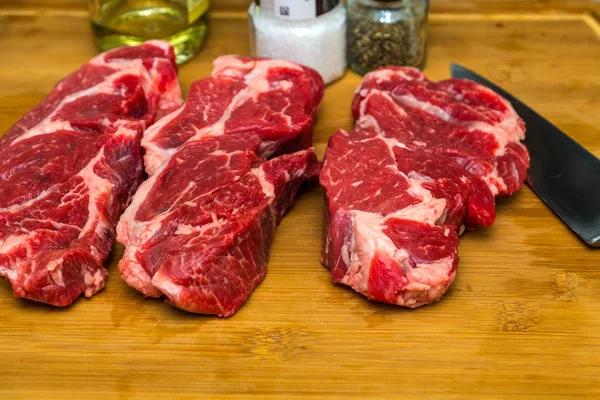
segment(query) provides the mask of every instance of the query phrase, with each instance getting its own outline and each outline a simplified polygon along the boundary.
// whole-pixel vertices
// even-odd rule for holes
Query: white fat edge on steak
[[[163,148],[156,144],[153,140],[163,127],[180,115],[186,105],[160,120],[145,133],[141,143],[146,152],[144,159],[146,163],[146,169],[149,174],[153,174],[157,167],[169,159],[186,143],[203,139],[209,137],[221,136],[224,132],[226,122],[230,119],[233,112],[250,99],[257,100],[259,94],[267,92],[273,89],[282,90],[289,90],[293,85],[283,85],[281,81],[276,88],[272,88],[271,83],[267,78],[270,69],[276,67],[285,67],[300,70],[302,69],[296,64],[280,60],[263,60],[254,62],[255,66],[250,72],[243,75],[246,87],[238,92],[229,103],[217,121],[200,129],[195,129],[195,134],[178,146],[173,148]],[[226,73],[232,69],[231,65],[223,67],[223,63],[231,62],[235,65],[245,66],[244,62],[233,56],[223,56],[214,61],[215,67],[212,74],[214,76],[220,74],[224,76],[240,76],[240,74]],[[292,119],[285,114],[281,114],[291,127]],[[269,153],[269,148],[260,152]],[[204,110],[204,119],[207,119],[206,114]],[[163,122],[166,117],[170,119]]]
[[[409,282],[405,289],[408,290],[434,290],[435,294],[431,298],[439,298],[446,290],[452,282],[447,279],[449,277],[453,268],[454,260],[452,257],[445,257],[431,263],[417,263],[415,268],[411,268],[409,272]]]
[[[161,267],[150,280],[151,285],[163,294],[167,296],[170,300],[176,303],[179,295],[183,288],[184,287],[173,282],[172,276],[163,274]],[[214,298],[218,303],[218,299]]]

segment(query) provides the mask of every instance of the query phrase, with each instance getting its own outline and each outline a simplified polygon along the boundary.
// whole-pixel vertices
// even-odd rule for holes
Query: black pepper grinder
[[[362,75],[377,68],[390,65],[409,66],[423,68],[426,58],[428,0],[347,0],[347,61],[351,69]]]

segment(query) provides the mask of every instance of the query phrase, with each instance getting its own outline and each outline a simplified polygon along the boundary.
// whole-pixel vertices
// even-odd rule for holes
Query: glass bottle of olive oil
[[[162,39],[171,43],[175,49],[177,63],[181,64],[193,57],[202,45],[207,34],[206,14],[209,7],[209,0],[90,0],[90,19],[97,46],[103,51],[125,45],[137,45],[149,39]]]

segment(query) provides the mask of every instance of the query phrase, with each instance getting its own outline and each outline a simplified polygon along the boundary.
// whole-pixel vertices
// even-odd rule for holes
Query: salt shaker
[[[313,68],[320,73],[325,83],[330,83],[343,75],[346,69],[345,34],[346,13],[343,3],[339,0],[255,0],[249,7],[250,39],[251,54],[256,56],[285,59]]]
[[[350,68],[361,75],[380,67],[388,65],[413,66],[419,68],[423,68],[426,58],[428,0],[347,0],[347,58]]]

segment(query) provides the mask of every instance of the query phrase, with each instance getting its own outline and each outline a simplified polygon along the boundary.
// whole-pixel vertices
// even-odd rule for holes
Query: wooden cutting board
[[[331,283],[329,273],[319,262],[322,221],[323,191],[315,184],[304,189],[278,229],[272,249],[267,277],[237,314],[227,319],[188,314],[156,300],[146,300],[120,279],[116,266],[124,248],[117,244],[108,263],[110,275],[105,289],[90,300],[81,299],[69,308],[58,309],[13,298],[8,284],[0,281],[0,399],[39,398],[62,399],[141,399],[153,397],[215,398],[230,394],[233,398],[432,398],[437,399],[600,398],[600,251],[585,247],[526,186],[510,198],[498,199],[498,219],[492,228],[469,232],[462,237],[457,279],[441,302],[414,311],[369,302],[349,289]],[[431,14],[429,58],[425,71],[431,79],[449,78],[449,62],[458,62],[494,80],[540,112],[600,157],[600,24],[591,14],[533,11],[519,14]],[[40,101],[57,81],[96,54],[84,10],[56,11],[8,8],[0,11],[0,132],[6,131],[20,115]],[[209,74],[212,58],[229,53],[248,54],[245,14],[212,14],[210,37],[200,56],[180,68],[182,87]],[[329,135],[337,128],[351,128],[350,100],[361,78],[349,71],[344,78],[328,87],[315,130],[315,143],[321,157]]]

